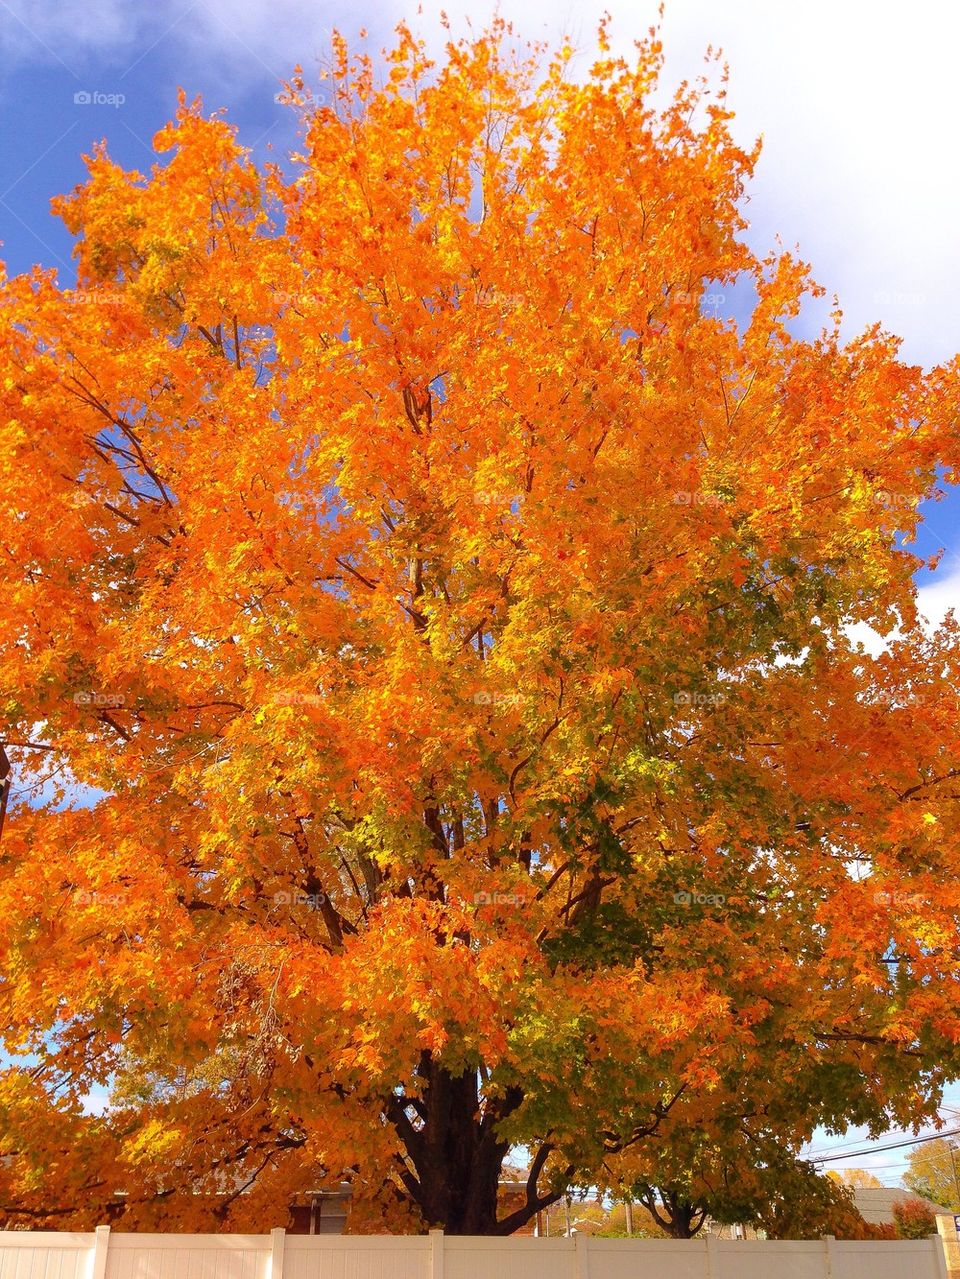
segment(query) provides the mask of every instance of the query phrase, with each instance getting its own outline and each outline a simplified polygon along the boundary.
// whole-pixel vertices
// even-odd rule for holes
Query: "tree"
[[[912,1148],[907,1156],[908,1170],[903,1177],[903,1184],[910,1190],[955,1212],[960,1212],[960,1191],[958,1191],[957,1178],[960,1171],[960,1148],[955,1140],[942,1138],[922,1143]]]
[[[783,1133],[759,1131],[755,1116],[740,1118],[738,1134],[723,1131],[721,1111],[692,1131],[682,1131],[670,1120],[660,1148],[645,1153],[642,1147],[613,1162],[622,1169],[647,1165],[647,1180],[635,1176],[630,1188],[667,1234],[680,1238],[693,1237],[709,1219],[725,1225],[750,1224],[773,1238],[797,1239],[818,1238],[828,1232],[842,1238],[863,1238],[866,1227],[847,1184],[836,1174],[823,1174],[784,1143]]]
[[[843,1169],[834,1171],[829,1171],[826,1175],[840,1184],[852,1188],[882,1188],[883,1183],[874,1175],[863,1169]]]
[[[852,1186],[872,1184],[869,1174],[849,1180],[835,1173],[820,1174],[815,1166],[783,1148],[772,1144],[764,1149],[753,1143],[753,1158],[744,1147],[716,1148],[711,1161],[701,1159],[683,1175],[676,1175],[664,1188],[644,1183],[635,1184],[635,1192],[665,1233],[678,1238],[694,1237],[709,1218],[724,1225],[749,1224],[773,1239],[816,1239],[828,1234],[847,1239],[894,1237],[892,1227],[879,1232],[865,1222],[854,1202]]]
[[[675,1238],[693,1238],[704,1225],[708,1215],[708,1205],[704,1198],[692,1198],[683,1190],[668,1186],[660,1187],[638,1182],[636,1189],[638,1202],[644,1207],[654,1221],[667,1236]]]
[[[759,1201],[756,1221],[771,1239],[814,1239],[829,1234],[846,1239],[886,1237],[885,1231],[878,1234],[863,1218],[856,1206],[850,1186],[818,1172],[808,1163],[797,1160],[779,1185],[770,1185],[768,1194]]]
[[[744,243],[744,189],[758,154],[734,143],[722,91],[684,84],[666,108],[653,106],[661,49],[653,32],[629,64],[602,50],[581,84],[570,79],[568,46],[545,62],[515,51],[501,22],[482,40],[451,45],[438,66],[405,29],[381,71],[338,41],[324,98],[291,81],[305,136],[290,171],[256,167],[227,124],[185,101],[154,143],[165,160],[144,177],[94,152],[87,182],[55,206],[77,238],[77,287],[40,268],[6,282],[3,297],[1,736],[12,770],[0,889],[0,1017],[14,1061],[0,1079],[0,1199],[9,1222],[87,1226],[110,1213],[127,1226],[274,1225],[294,1194],[345,1178],[353,1185],[351,1228],[507,1233],[629,1151],[670,1159],[666,1134],[703,1124],[736,1150],[752,1114],[802,1142],[829,1110],[878,1129],[931,1116],[960,1059],[957,987],[957,625],[926,635],[915,616],[917,506],[956,465],[959,367],[908,368],[879,327],[845,343],[837,317],[816,339],[797,334],[802,300],[820,291],[790,253],[757,258]],[[497,1173],[513,1144],[531,1152],[526,1203],[498,1217]],[[859,620],[890,637],[874,659],[848,637]],[[720,318],[715,297],[737,287],[741,321]],[[110,1091],[110,1106],[91,1114],[90,1092]]]
[[[572,1229],[579,1233],[585,1233],[595,1237],[618,1238],[636,1237],[640,1238],[663,1237],[665,1233],[642,1205],[631,1203],[629,1218],[625,1203],[607,1202],[601,1199],[591,1203],[574,1205],[572,1212]],[[557,1220],[556,1208],[550,1210],[555,1227]]]
[[[910,1196],[893,1202],[893,1212],[897,1237],[907,1239],[920,1239],[936,1233],[936,1218],[929,1206],[921,1200]]]

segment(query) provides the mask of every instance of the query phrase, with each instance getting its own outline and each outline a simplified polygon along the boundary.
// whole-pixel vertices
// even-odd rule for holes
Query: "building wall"
[[[948,1216],[938,1215],[937,1220],[938,1231],[943,1243],[946,1262],[949,1279],[960,1279],[960,1243],[952,1214]]]

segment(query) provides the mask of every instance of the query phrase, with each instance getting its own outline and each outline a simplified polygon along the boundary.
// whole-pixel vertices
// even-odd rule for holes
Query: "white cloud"
[[[931,634],[943,621],[948,611],[954,609],[960,616],[960,569],[947,575],[927,577],[919,588],[917,594],[917,607],[921,622],[926,632]],[[885,638],[867,623],[858,622],[844,628],[846,636],[854,644],[860,643],[871,657],[876,657],[886,649],[890,641],[898,637],[899,631],[895,630]]]
[[[109,1109],[110,1101],[110,1094],[100,1091],[91,1091],[82,1098],[81,1106],[84,1113],[90,1115],[102,1115]]]
[[[855,645],[862,644],[865,650],[870,656],[875,658],[887,648],[888,640],[868,624],[863,622],[858,622],[844,628],[844,632],[851,643]]]
[[[135,7],[118,0],[4,0],[0,22],[0,46],[7,69],[19,63],[55,61],[75,70],[89,54],[101,55],[135,47],[143,29],[143,18]]]
[[[947,611],[954,608],[960,616],[960,570],[942,578],[935,578],[928,584],[922,585],[918,592],[918,609],[932,628],[939,625],[943,620]]]
[[[111,62],[114,74],[123,74],[156,48],[164,46],[185,75],[201,65],[207,76],[219,73],[238,90],[265,77],[276,80],[286,77],[298,60],[308,69],[329,46],[333,29],[340,24],[348,34],[357,31],[357,10],[338,3],[318,3],[314,0],[177,0],[156,6],[124,0],[4,0],[0,6],[0,44],[7,67],[38,62],[59,62],[77,74],[89,72],[93,58]]]

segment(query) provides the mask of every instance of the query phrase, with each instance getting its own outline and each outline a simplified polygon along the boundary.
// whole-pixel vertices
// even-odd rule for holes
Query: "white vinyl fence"
[[[0,1231],[0,1279],[948,1279],[942,1244],[937,1236],[920,1241],[723,1241],[711,1237],[686,1241],[588,1238],[519,1238],[445,1237],[439,1230],[427,1236],[353,1236],[287,1235],[281,1228],[268,1235],[111,1233],[107,1226],[92,1233]]]

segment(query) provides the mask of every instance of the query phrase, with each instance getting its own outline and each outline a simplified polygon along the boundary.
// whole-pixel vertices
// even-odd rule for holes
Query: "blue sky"
[[[731,66],[730,103],[739,115],[735,131],[745,144],[762,132],[765,146],[748,211],[753,247],[767,249],[778,234],[788,247],[797,244],[823,286],[840,297],[849,336],[876,320],[903,338],[903,357],[929,367],[960,350],[960,165],[955,161],[960,105],[955,90],[955,51],[960,45],[960,7],[933,0],[806,0],[800,5],[758,0],[671,0],[663,26],[669,82],[698,72],[706,45],[721,46]],[[56,266],[67,285],[74,280],[70,239],[49,211],[49,200],[84,179],[81,154],[104,137],[114,160],[129,168],[148,169],[151,137],[173,114],[178,87],[202,96],[207,110],[224,109],[257,159],[283,158],[296,140],[296,116],[274,100],[284,76],[300,61],[309,80],[325,55],[334,26],[351,38],[364,26],[374,51],[389,41],[392,28],[401,19],[439,43],[439,9],[447,10],[456,33],[481,25],[494,6],[487,0],[426,3],[366,0],[103,0],[0,0],[0,100],[4,123],[0,178],[0,253],[12,274],[35,265]],[[589,57],[598,15],[610,9],[614,43],[624,50],[656,19],[656,4],[646,0],[502,0],[500,8],[522,35],[554,40],[567,31]],[[952,495],[924,510],[928,520],[915,549],[925,555],[946,548],[940,571],[921,580],[921,608],[934,621],[960,600],[960,498]],[[895,1185],[904,1166],[903,1150],[850,1160]],[[812,331],[823,312],[806,317]],[[817,1152],[837,1143],[818,1140]],[[949,1098],[960,1106],[960,1087]]]

